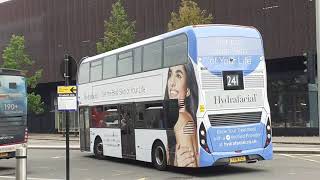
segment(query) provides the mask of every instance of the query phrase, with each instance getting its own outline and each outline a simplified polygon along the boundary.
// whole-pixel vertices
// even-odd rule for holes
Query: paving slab
[[[318,136],[311,136],[305,137],[307,136],[299,137],[278,136],[274,136],[273,135],[272,140],[274,143],[291,144],[307,144],[320,145],[320,137]]]

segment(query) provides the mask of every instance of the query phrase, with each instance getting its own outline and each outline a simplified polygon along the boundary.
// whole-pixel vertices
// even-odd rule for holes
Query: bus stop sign
[[[61,111],[75,111],[77,108],[76,88],[76,86],[59,86],[57,87],[58,101],[58,110]]]

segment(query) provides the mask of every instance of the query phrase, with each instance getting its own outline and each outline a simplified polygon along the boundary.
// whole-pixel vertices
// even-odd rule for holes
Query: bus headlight
[[[206,130],[204,126],[203,122],[202,122],[199,129],[199,139],[200,145],[207,153],[211,153],[208,146],[206,136]]]
[[[201,144],[203,145],[207,144],[206,143],[204,139],[201,139]]]
[[[268,117],[266,128],[266,140],[264,148],[265,148],[271,143],[272,133],[271,122],[269,118]]]
[[[271,130],[271,126],[269,125],[267,125],[267,129],[268,131]]]
[[[201,130],[200,133],[203,137],[205,135],[205,131],[203,130]]]

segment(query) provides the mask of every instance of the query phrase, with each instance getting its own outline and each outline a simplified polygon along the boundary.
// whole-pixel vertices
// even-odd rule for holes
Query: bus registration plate
[[[232,163],[236,163],[245,162],[246,161],[246,157],[244,156],[238,156],[240,157],[235,157],[229,158],[231,164]]]
[[[8,155],[8,153],[0,153],[0,157],[7,157]]]

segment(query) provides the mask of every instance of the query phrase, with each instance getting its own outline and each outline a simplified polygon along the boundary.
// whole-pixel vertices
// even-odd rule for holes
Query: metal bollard
[[[16,150],[16,180],[26,180],[27,178],[27,149],[26,147],[22,147],[17,149]]]

